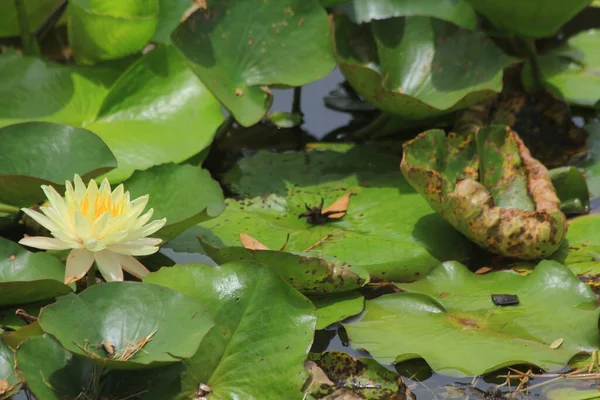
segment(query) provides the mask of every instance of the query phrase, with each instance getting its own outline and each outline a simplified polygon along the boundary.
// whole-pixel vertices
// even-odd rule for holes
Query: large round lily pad
[[[567,234],[563,243],[557,252],[553,255],[553,259],[561,262],[568,266],[572,271],[588,280],[600,281],[600,238],[598,234],[600,231],[600,215],[589,215],[576,218],[569,221]]]
[[[8,399],[19,391],[21,386],[20,381],[17,377],[14,370],[14,352],[6,345],[2,339],[0,339],[0,400]]]
[[[37,0],[32,2],[24,2],[28,23],[31,31],[33,32],[38,29],[54,9],[60,5],[63,0]],[[0,37],[15,37],[20,35],[19,21],[15,5],[15,1],[2,1],[0,4]]]
[[[64,265],[56,258],[43,252],[32,253],[16,243],[0,237],[0,306],[29,303],[52,298],[56,296],[60,296],[72,292],[71,287],[63,284],[64,272]]]
[[[464,260],[470,255],[471,244],[430,208],[403,178],[398,168],[400,150],[387,145],[354,146],[345,144],[335,145],[311,145],[312,150],[306,153],[275,154],[264,151],[241,161],[225,175],[225,183],[240,196],[240,200],[227,200],[228,207],[218,218],[202,223],[201,241],[216,248],[240,245],[240,233],[246,233],[272,249],[280,248],[289,236],[285,251],[323,257],[333,256],[350,265],[366,269],[371,276],[385,280],[414,280],[441,262],[449,259]],[[307,211],[305,205],[318,206],[323,197],[326,207],[350,191],[352,192],[345,217],[314,225],[297,216]]]
[[[316,329],[324,329],[333,323],[341,321],[347,318],[361,313],[364,307],[364,296],[357,291],[339,293],[334,295],[324,296],[315,296],[309,297],[316,307],[318,319]]]
[[[300,390],[306,377],[302,365],[312,342],[316,319],[314,306],[270,269],[253,263],[237,262],[216,267],[198,264],[181,265],[169,268],[164,268],[145,277],[144,282],[164,285],[196,299],[206,306],[216,325],[203,340],[199,349],[192,359],[185,362],[186,368],[182,376],[181,396],[196,393],[199,387],[210,387],[210,399],[223,400],[235,397],[242,399],[293,399],[302,397]]]
[[[263,2],[255,2],[244,0],[214,0],[206,3],[175,30],[171,38],[173,43],[187,59],[191,68],[211,91],[243,126],[250,126],[263,119],[271,104],[272,98],[269,85],[301,86],[326,76],[334,66],[330,37],[329,22],[325,11],[316,0],[278,0]]]
[[[31,120],[41,120],[61,123],[85,128],[97,134],[106,143],[117,159],[119,167],[108,174],[111,181],[122,181],[131,175],[135,169],[141,170],[164,163],[184,161],[210,145],[213,136],[223,117],[218,103],[187,66],[183,59],[172,46],[157,47],[143,56],[123,71],[100,66],[87,68],[69,65],[61,65],[33,58],[14,55],[0,55],[0,72],[12,78],[0,81],[0,126]]]
[[[167,224],[158,232],[158,236],[166,240],[173,238],[188,228],[200,222],[218,216],[224,209],[223,193],[218,183],[212,179],[209,172],[199,167],[187,165],[163,164],[143,171],[136,171],[124,184],[126,189],[131,193],[131,197],[136,198],[147,194],[151,195],[147,207],[154,209],[153,219],[166,218]]]
[[[524,259],[537,259],[547,257],[558,249],[566,232],[566,218],[560,210],[560,203],[546,168],[530,155],[529,151],[517,134],[505,126],[493,125],[479,129],[476,134],[465,133],[459,134],[452,133],[447,136],[442,130],[430,130],[405,143],[401,169],[406,178],[446,220],[480,246],[498,254]]]
[[[79,358],[68,351],[49,335],[32,336],[19,346],[16,355],[16,365],[19,376],[27,383],[27,387],[38,399],[51,400],[86,398],[95,394],[97,375],[101,373],[100,367],[85,358]]]
[[[299,291],[305,294],[318,294],[344,292],[360,288],[369,280],[369,274],[360,267],[353,267],[331,258],[325,259],[280,251],[266,250],[252,250],[241,247],[226,247],[219,249],[203,244],[203,248],[209,257],[218,263],[224,263],[232,261],[252,261],[267,266],[277,272],[279,276]]]
[[[100,61],[120,58],[133,54],[142,50],[152,37],[157,26],[159,6],[158,0],[104,0],[100,2],[85,0],[70,0],[68,8],[68,28],[69,44],[72,49],[76,60],[80,63],[90,64]]]
[[[103,141],[93,133],[85,129],[45,122],[28,122],[0,128],[0,140],[2,147],[0,154],[0,202],[21,206],[28,206],[46,198],[39,185],[44,184],[53,186],[64,191],[64,180],[71,180],[76,172],[86,180],[117,167],[116,159]],[[57,160],[68,160],[68,162],[57,162]]]
[[[339,16],[334,19],[336,58],[342,73],[357,92],[380,109],[400,116],[409,120],[425,119],[468,107],[494,95],[502,89],[502,69],[512,62],[511,58],[502,52],[483,32],[463,30],[447,22],[426,17],[402,17],[373,21],[368,24],[358,25],[351,22],[344,16]]]
[[[167,288],[151,284],[134,282],[113,282],[93,286],[78,295],[72,294],[58,298],[57,302],[43,309],[39,319],[41,328],[55,337],[67,350],[105,366],[115,369],[136,369],[177,362],[190,357],[195,353],[202,339],[214,324],[202,305],[192,299]]]
[[[408,292],[386,295],[366,302],[365,312],[359,319],[344,324],[353,347],[365,349],[380,362],[392,363],[420,357],[425,359],[434,371],[455,376],[476,376],[505,366],[527,363],[548,370],[560,370],[575,354],[597,350],[600,342],[598,327],[598,313],[593,292],[566,267],[554,261],[542,261],[528,277],[509,271],[476,275],[457,262],[446,262],[415,283],[397,285]],[[518,305],[496,306],[490,297],[495,294],[509,294],[518,296]],[[563,339],[562,345],[555,349],[549,346],[558,339]]]
[[[600,30],[594,29],[582,32],[570,38],[566,44],[539,57],[539,64],[545,86],[556,94],[572,104],[587,107],[594,107],[600,99],[600,57],[597,50],[600,45]],[[526,63],[522,73],[523,81],[526,87],[535,87],[535,82],[532,76],[531,63]]]
[[[467,0],[476,10],[487,18],[499,29],[522,36],[543,37],[552,35],[564,24],[589,4],[592,0],[530,0],[526,1],[516,0]]]

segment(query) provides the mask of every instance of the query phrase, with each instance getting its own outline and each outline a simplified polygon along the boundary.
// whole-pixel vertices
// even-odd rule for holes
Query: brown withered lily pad
[[[546,258],[558,249],[566,233],[566,219],[560,208],[560,203],[546,169],[540,162],[533,158],[517,133],[504,126],[493,125],[481,129],[475,134],[460,134],[450,133],[447,138],[442,130],[430,130],[405,143],[401,169],[408,182],[453,226],[480,246],[500,255],[524,259]]]

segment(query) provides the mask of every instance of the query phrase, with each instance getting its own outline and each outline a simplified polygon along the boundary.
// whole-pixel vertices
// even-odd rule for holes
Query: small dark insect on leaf
[[[311,224],[315,225],[319,225],[328,222],[332,219],[336,219],[340,217],[335,218],[332,216],[338,215],[342,213],[346,214],[346,211],[340,210],[334,210],[323,212],[324,200],[325,199],[321,198],[320,206],[310,207],[307,203],[305,206],[307,211],[297,217],[299,218],[306,217],[306,221]]]
[[[492,294],[491,297],[495,305],[500,306],[518,305],[519,304],[519,300],[517,295],[503,294]]]

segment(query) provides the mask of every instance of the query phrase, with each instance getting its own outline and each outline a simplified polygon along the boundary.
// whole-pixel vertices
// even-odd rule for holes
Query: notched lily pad
[[[72,292],[72,287],[63,284],[64,272],[64,265],[56,258],[43,252],[32,253],[16,243],[0,237],[0,307],[17,304],[31,303],[63,295]]]
[[[299,291],[305,294],[335,293],[353,290],[359,288],[369,281],[369,274],[362,268],[355,266],[351,266],[332,257],[326,259],[305,254],[295,254],[272,250],[253,250],[241,247],[233,247],[215,248],[201,241],[206,254],[219,264],[235,261],[252,261],[266,266],[274,270],[283,279]]]
[[[535,259],[547,257],[557,250],[566,232],[566,218],[559,208],[560,202],[553,187],[547,170],[540,162],[532,158],[528,150],[515,132],[504,126],[494,125],[479,130],[476,135],[451,133],[447,138],[442,130],[430,130],[405,143],[401,169],[407,180],[449,223],[480,246],[501,255],[525,259]]]
[[[312,375],[307,382],[306,389],[314,399],[321,399],[332,394],[338,390],[343,389],[355,394],[361,399],[391,399],[402,400],[414,398],[398,374],[385,368],[372,359],[366,358],[357,359],[346,353],[335,351],[331,351],[320,354],[311,354],[306,364],[312,370]]]
[[[14,353],[4,341],[0,338],[0,399],[3,400],[10,398],[20,390],[21,384],[14,371]]]
[[[505,271],[479,275],[473,273],[457,262],[445,262],[420,281],[397,285],[408,292],[386,295],[366,302],[365,313],[358,319],[344,324],[349,338],[355,348],[364,348],[381,363],[392,363],[420,357],[425,359],[434,371],[455,376],[476,376],[507,366],[526,363],[548,370],[556,370],[563,367],[575,354],[597,350],[600,337],[598,330],[598,315],[593,292],[566,267],[554,261],[541,261],[531,275],[524,277],[512,271]],[[510,293],[518,296],[520,303],[509,307],[498,307],[489,299],[492,293]],[[559,338],[565,339],[561,346],[554,349],[549,346]]]
[[[359,314],[364,309],[364,296],[357,291],[351,291],[349,292],[339,293],[331,295],[311,296],[309,298],[316,307],[318,319],[316,329],[323,329],[336,322],[341,321],[349,317]]]
[[[136,369],[152,367],[175,362],[191,357],[195,352],[204,336],[214,324],[200,303],[173,290],[152,284],[132,282],[114,282],[90,287],[78,295],[72,294],[58,298],[57,302],[43,309],[38,322],[44,331],[51,334],[69,351],[102,365],[115,369]]]

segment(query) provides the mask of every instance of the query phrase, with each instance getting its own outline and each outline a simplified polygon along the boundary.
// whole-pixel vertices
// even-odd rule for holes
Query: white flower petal
[[[123,281],[123,272],[121,266],[121,258],[116,254],[112,253],[109,251],[103,251],[95,253],[95,259],[99,270],[107,282],[118,281]]]
[[[118,203],[122,201],[124,197],[124,188],[123,184],[119,184],[114,190],[111,195],[111,202],[114,204]]]
[[[94,252],[98,252],[106,249],[106,246],[95,238],[91,237],[90,237],[83,240],[83,244],[87,250]]]
[[[70,248],[83,248],[83,246],[81,242],[78,238],[74,239],[72,239],[71,235],[66,234],[64,231],[51,231],[51,233],[55,238],[60,240],[68,244]]]
[[[92,223],[91,230],[91,235],[98,239],[102,239],[110,230],[113,219],[111,212],[106,212],[97,219]]]
[[[107,249],[116,253],[126,255],[130,255],[141,256],[148,255],[156,253],[160,249],[156,246],[139,245],[136,241],[126,243],[107,246]]]
[[[149,274],[151,272],[147,268],[136,259],[131,256],[120,255],[120,263],[123,269],[132,275],[140,279]]]
[[[111,189],[110,184],[107,178],[104,178],[102,181],[100,186],[98,195],[101,197],[109,197],[111,193]]]
[[[149,199],[149,195],[144,195],[130,202],[130,209],[128,210],[126,214],[128,218],[132,218],[133,219],[138,217],[143,211],[147,205]]]
[[[73,248],[70,244],[59,239],[46,237],[27,237],[20,240],[19,243],[26,246],[40,249],[49,250],[63,250]]]
[[[120,243],[125,242],[126,237],[128,236],[128,232],[126,231],[119,231],[117,232],[113,232],[105,236],[104,238],[100,239],[100,240],[105,246],[109,246],[111,245]]]
[[[74,282],[80,279],[85,275],[92,265],[94,258],[94,254],[88,250],[82,249],[76,249],[71,251],[67,259],[66,266],[65,276],[64,280],[65,284],[69,284]]]
[[[42,189],[46,195],[52,207],[60,217],[60,219],[65,220],[69,213],[68,208],[64,200],[60,194],[51,186],[42,185]]]
[[[140,228],[148,222],[153,215],[154,211],[153,207],[150,210],[136,220],[133,222],[135,222],[132,227],[132,229],[138,229]]]
[[[148,236],[154,233],[160,229],[164,226],[166,222],[166,218],[161,219],[153,221],[146,225],[138,229],[131,231],[128,236],[126,240],[127,241],[135,240],[141,238]]]
[[[80,202],[83,198],[85,195],[87,189],[82,179],[79,175],[75,174],[74,179],[74,189],[75,199]]]
[[[45,228],[51,231],[56,230],[58,230],[58,226],[49,219],[49,218],[42,214],[38,212],[28,208],[22,208],[22,211],[26,214]]]
[[[84,216],[77,210],[74,215],[75,229],[79,237],[84,239],[91,236],[91,228],[89,219]]]

